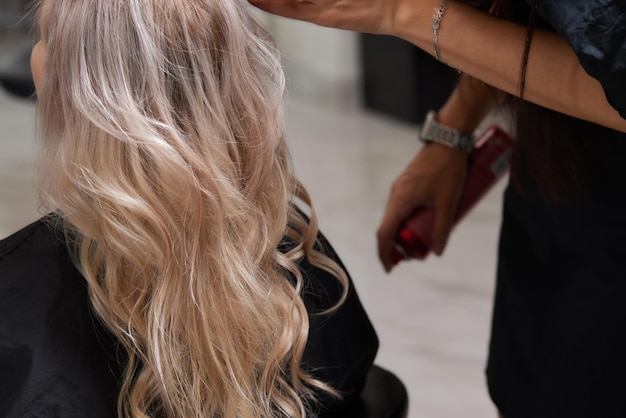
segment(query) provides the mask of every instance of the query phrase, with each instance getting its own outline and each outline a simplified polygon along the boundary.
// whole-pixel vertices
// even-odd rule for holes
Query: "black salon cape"
[[[40,220],[0,242],[0,417],[19,418],[116,418],[116,406],[122,354],[116,351],[117,344],[95,316],[89,305],[86,282],[71,261],[61,232],[50,227],[53,222]],[[365,377],[376,355],[378,340],[354,290],[339,311],[329,316],[311,315],[327,308],[340,298],[340,288],[335,278],[303,260],[300,264],[306,283],[303,299],[311,316],[310,334],[303,360],[303,367],[345,393],[347,401],[361,390]],[[319,416],[330,410],[337,410],[344,405],[325,397]],[[330,256],[337,258],[329,245],[322,241]]]
[[[626,135],[588,123],[581,123],[579,133],[586,139],[591,189],[584,195],[553,203],[539,191],[523,163],[515,174],[523,185],[523,194],[512,184],[506,189],[500,241],[496,291],[487,375],[490,395],[505,418],[626,418]],[[586,70],[601,83],[611,104],[625,117],[626,101],[626,2],[601,0],[541,0],[538,11],[571,45]]]

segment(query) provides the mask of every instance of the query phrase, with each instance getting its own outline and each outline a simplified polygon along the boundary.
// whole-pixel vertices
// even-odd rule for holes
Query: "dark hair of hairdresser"
[[[518,190],[525,195],[530,189],[518,173],[525,170],[534,181],[538,190],[553,201],[563,201],[573,197],[587,194],[591,186],[591,177],[590,160],[584,156],[591,155],[591,124],[511,96],[509,102],[516,115],[515,135],[517,143],[512,162],[514,175],[513,181]],[[495,15],[528,25],[524,54],[520,59],[520,93],[523,98],[525,79],[525,70],[532,44],[532,37],[535,28],[551,28],[537,15],[537,8],[541,0],[534,0],[531,8],[521,1],[514,4],[513,0],[480,0],[467,2],[490,11]]]

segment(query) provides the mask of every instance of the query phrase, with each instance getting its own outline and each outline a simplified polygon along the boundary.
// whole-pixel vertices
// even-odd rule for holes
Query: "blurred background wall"
[[[298,94],[302,94],[316,101],[322,101],[329,105],[340,107],[357,106],[359,99],[359,85],[361,73],[359,66],[359,39],[357,34],[350,32],[316,26],[308,23],[299,22],[274,16],[263,15],[268,30],[272,33],[282,52],[290,90]]]
[[[428,109],[440,107],[453,87],[457,76],[456,71],[436,61],[429,55],[407,42],[387,36],[376,36],[332,29],[260,13],[259,18],[273,35],[281,49],[288,78],[289,91],[299,96],[337,108],[361,107],[412,123],[420,123]]]

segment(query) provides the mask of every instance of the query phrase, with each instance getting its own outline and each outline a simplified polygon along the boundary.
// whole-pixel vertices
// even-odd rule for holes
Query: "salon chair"
[[[35,88],[30,69],[30,48],[19,48],[15,50],[3,60],[3,64],[0,68],[0,84],[10,93],[16,96],[24,98],[34,98]]]
[[[25,0],[0,0],[0,47],[0,85],[13,95],[24,98],[34,98],[34,85],[30,69],[30,55],[33,44],[33,37],[29,29],[32,23],[28,18],[24,19],[24,13],[27,8],[29,1]]]
[[[364,388],[359,399],[352,403],[347,410],[342,411],[341,417],[337,416],[336,418],[406,418],[408,415],[408,394],[406,388],[401,380],[395,375],[389,371],[378,366],[374,365],[368,374]]]

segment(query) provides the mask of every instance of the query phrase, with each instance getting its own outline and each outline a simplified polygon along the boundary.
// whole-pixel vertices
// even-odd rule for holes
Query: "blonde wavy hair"
[[[344,300],[348,285],[346,274],[337,263],[316,249],[317,223],[313,207],[309,221],[292,206],[294,199],[310,204],[307,194],[292,172],[284,139],[282,113],[284,78],[277,51],[262,28],[250,17],[245,0],[43,0],[37,9],[40,32],[47,51],[46,75],[38,93],[41,146],[38,168],[38,183],[44,205],[60,214],[67,227],[76,261],[88,283],[91,301],[97,314],[120,341],[127,357],[117,410],[122,417],[303,417],[313,402],[315,388],[334,393],[333,389],[303,372],[300,365],[308,334],[308,315],[300,295],[305,280],[295,263],[303,257],[334,275],[344,288]],[[286,235],[296,243],[287,253],[276,250]]]

